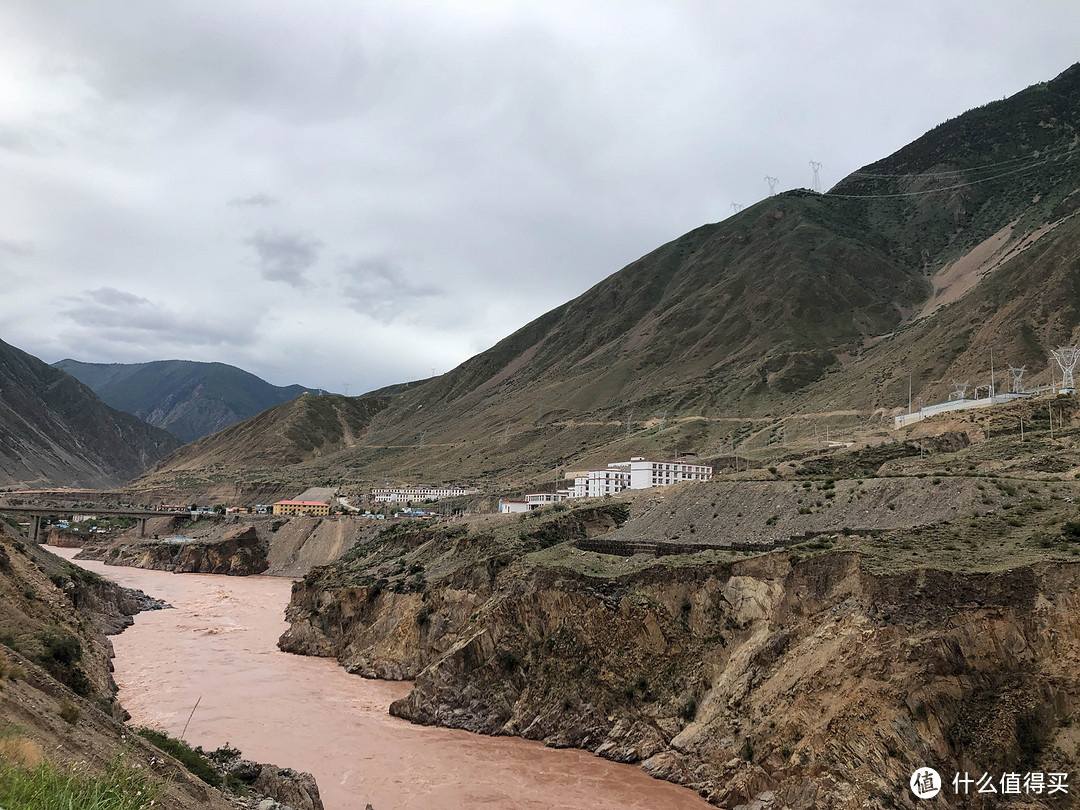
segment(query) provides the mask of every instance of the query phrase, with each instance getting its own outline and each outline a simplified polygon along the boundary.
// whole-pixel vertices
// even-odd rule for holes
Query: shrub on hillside
[[[211,786],[220,787],[222,780],[221,775],[213,768],[201,747],[192,747],[185,741],[173,738],[164,732],[144,727],[138,727],[134,731],[158,748],[176,759],[191,773]]]

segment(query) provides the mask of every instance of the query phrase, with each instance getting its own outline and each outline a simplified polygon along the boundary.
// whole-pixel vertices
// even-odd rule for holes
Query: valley
[[[107,774],[121,752],[156,780],[169,810],[249,806],[319,810],[312,777],[270,764],[236,764],[226,740],[256,757],[314,773],[328,807],[720,807],[729,810],[878,810],[919,807],[908,779],[923,767],[949,774],[1080,774],[1080,400],[1052,353],[1080,345],[1080,64],[1051,79],[959,115],[822,192],[792,188],[669,241],[448,371],[352,397],[266,383],[230,365],[176,361],[130,364],[47,363],[0,342],[0,516],[0,605],[0,773],[23,773],[43,761]],[[524,493],[553,496],[583,472],[632,458],[706,464],[712,479],[566,499],[530,510]],[[1001,797],[945,795],[934,806],[1076,808],[1077,784],[1071,790]],[[218,766],[199,776],[175,741],[163,748],[123,723],[126,715],[201,745]],[[463,487],[408,514],[375,501],[373,488]],[[39,547],[25,509],[51,509],[84,527],[53,529],[71,563]],[[93,523],[109,504],[157,511],[105,529]],[[1021,367],[1024,384],[1005,398],[1004,369]],[[294,255],[315,262],[316,241]],[[527,511],[500,514],[503,498]]]
[[[287,628],[282,616],[292,582],[286,578],[180,575],[79,562],[102,576],[157,594],[174,608],[138,616],[134,626],[115,639],[118,698],[132,714],[132,722],[180,734],[196,701],[199,705],[188,727],[187,739],[210,750],[228,741],[256,759],[285,763],[315,774],[326,810],[349,810],[370,804],[379,810],[432,808],[515,807],[671,808],[687,810],[709,806],[690,791],[651,780],[641,772],[570,750],[556,751],[523,740],[486,738],[446,729],[424,729],[389,716],[387,706],[408,692],[409,684],[359,680],[324,660],[287,655],[274,649],[277,636]]]

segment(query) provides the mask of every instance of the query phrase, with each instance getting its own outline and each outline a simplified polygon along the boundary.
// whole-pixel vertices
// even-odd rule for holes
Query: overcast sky
[[[1080,2],[1044,0],[684,2],[541,2],[186,0],[3,0],[0,20],[0,338],[50,362],[66,357],[98,363],[178,358],[233,363],[278,384],[298,383],[356,394],[385,384],[442,373],[666,241],[767,195],[766,175],[777,176],[780,189],[811,186],[810,159],[821,161],[824,187],[965,110],[1052,77],[1079,59]]]

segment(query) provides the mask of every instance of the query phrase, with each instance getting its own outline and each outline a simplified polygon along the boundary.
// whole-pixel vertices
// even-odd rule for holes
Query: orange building
[[[299,515],[328,516],[330,507],[327,503],[311,501],[303,501],[287,500],[274,503],[272,513],[273,515]]]

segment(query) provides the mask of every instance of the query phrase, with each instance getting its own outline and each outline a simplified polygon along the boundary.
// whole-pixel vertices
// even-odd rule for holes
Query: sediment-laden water
[[[410,691],[410,683],[373,681],[347,674],[333,660],[295,656],[279,652],[275,641],[287,627],[283,615],[293,581],[281,578],[176,574],[78,561],[83,566],[128,587],[138,588],[173,605],[174,609],[141,613],[132,627],[113,639],[119,697],[135,724],[154,726],[178,737],[187,725],[186,740],[212,750],[228,741],[248,758],[313,772],[328,810],[361,810],[369,801],[376,810],[460,810],[480,808],[572,808],[583,810],[701,810],[710,806],[689,790],[651,779],[635,767],[613,763],[580,751],[549,749],[540,744],[515,738],[492,738],[455,730],[415,726],[387,715],[389,703]],[[79,549],[52,549],[70,559]]]

